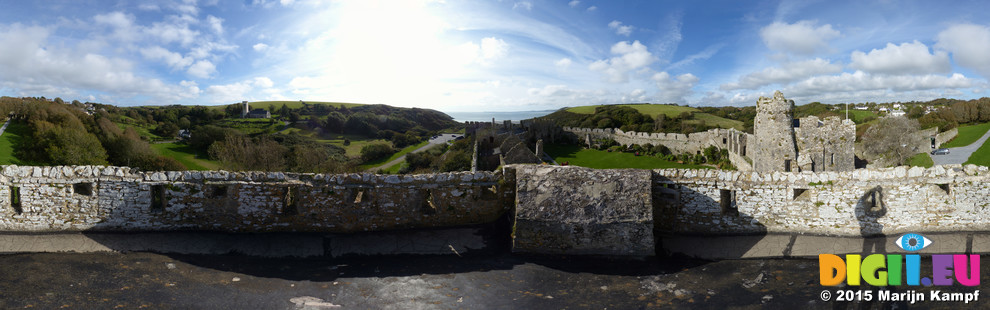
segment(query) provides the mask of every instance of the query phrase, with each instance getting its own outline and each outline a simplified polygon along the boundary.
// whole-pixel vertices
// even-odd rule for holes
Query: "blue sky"
[[[988,96],[990,65],[990,9],[983,1],[958,1],[947,4],[931,1],[680,1],[403,0],[399,1],[215,0],[135,1],[0,1],[0,95],[57,97],[121,105],[222,104],[250,100],[301,100],[375,103],[453,111],[515,111],[552,109],[565,106],[641,102],[689,104],[693,106],[754,105],[757,98],[779,90],[799,104],[815,101],[829,103],[927,100],[942,97],[967,99]]]

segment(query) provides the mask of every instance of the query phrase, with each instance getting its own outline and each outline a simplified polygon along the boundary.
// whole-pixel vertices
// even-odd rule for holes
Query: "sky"
[[[527,111],[586,105],[651,102],[699,106],[748,106],[778,90],[798,104],[816,101],[826,103],[916,101],[940,98],[974,99],[990,95],[990,5],[984,1],[788,1],[401,0],[319,1],[314,0],[22,1],[0,0],[0,95],[74,99],[125,106],[187,104],[208,105],[267,100],[294,100],[373,103],[451,111]]]

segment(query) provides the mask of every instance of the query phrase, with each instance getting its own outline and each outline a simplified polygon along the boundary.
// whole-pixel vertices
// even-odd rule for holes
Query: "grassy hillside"
[[[207,159],[206,156],[198,156],[195,150],[188,146],[183,144],[169,143],[162,143],[158,144],[153,144],[150,146],[161,155],[168,157],[174,158],[190,170],[217,170],[221,168],[220,164],[216,161]]]
[[[297,109],[303,106],[300,101],[296,100],[297,101],[267,101],[249,102],[249,106],[253,109],[267,109],[270,105],[274,105],[279,109],[283,104],[292,109]],[[366,105],[367,104],[350,103],[332,102],[304,101],[308,104],[319,104],[332,106],[336,108],[343,106],[349,108],[353,107]]]
[[[728,119],[707,113],[694,113],[695,120],[690,120],[686,121],[687,123],[698,122],[704,121],[707,125],[720,127],[721,128],[734,128],[738,130],[743,131],[743,122],[741,121]]]
[[[990,127],[990,122],[986,123],[976,125],[962,126],[958,128],[958,135],[950,141],[941,145],[942,148],[960,147],[969,145],[976,141],[984,135]]]
[[[623,104],[615,106],[625,106],[633,108],[642,113],[655,118],[658,114],[663,113],[669,117],[673,117],[685,112],[698,112],[699,110],[695,108],[683,106],[678,106],[658,104]],[[601,106],[581,106],[568,108],[567,111],[582,114],[591,114],[595,113],[595,108],[600,107]]]
[[[17,145],[21,141],[22,137],[28,129],[26,124],[19,122],[11,122],[0,137],[0,165],[5,165],[14,164],[19,165],[30,164],[17,158],[14,154],[14,145]]]
[[[630,107],[643,114],[653,118],[660,114],[663,114],[670,118],[678,116],[685,112],[694,112],[694,119],[685,121],[687,123],[697,124],[703,121],[706,125],[715,126],[722,128],[734,128],[738,130],[743,130],[743,122],[720,117],[709,113],[702,112],[696,108],[684,106],[677,106],[661,104],[623,104],[614,106]],[[603,106],[601,104],[596,106],[583,106],[567,108],[566,111],[581,114],[594,114],[596,108]]]

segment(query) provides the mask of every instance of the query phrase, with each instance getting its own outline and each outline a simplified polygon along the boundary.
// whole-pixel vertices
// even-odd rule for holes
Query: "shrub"
[[[364,146],[361,150],[361,156],[362,160],[366,162],[389,157],[396,152],[390,145],[383,143],[373,143]]]

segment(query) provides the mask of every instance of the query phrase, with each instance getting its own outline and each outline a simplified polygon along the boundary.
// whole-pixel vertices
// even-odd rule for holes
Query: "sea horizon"
[[[472,121],[490,121],[494,118],[496,122],[501,122],[505,120],[510,120],[517,124],[521,120],[544,116],[557,110],[539,110],[535,111],[507,111],[471,112],[452,112],[442,111],[454,118],[455,121],[461,122]]]

